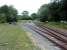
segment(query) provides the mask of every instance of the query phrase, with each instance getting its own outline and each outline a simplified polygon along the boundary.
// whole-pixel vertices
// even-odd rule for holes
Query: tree
[[[23,11],[22,14],[22,18],[23,20],[27,20],[31,19],[29,15],[29,12],[27,11]]]
[[[38,11],[38,13],[37,13],[40,19],[40,21],[42,21],[43,22],[48,20],[48,16],[49,12],[48,6],[49,5],[46,4],[42,5]]]
[[[49,12],[51,16],[51,20],[56,22],[59,21],[60,21],[59,10],[60,12],[59,8],[59,4],[55,2],[54,2],[50,4],[49,7]]]
[[[4,6],[0,7],[0,15],[1,15],[1,17],[3,16],[3,18],[6,18],[6,20],[3,20],[7,22],[7,19],[9,15],[9,11],[8,10],[9,10],[7,5],[4,5]],[[3,16],[4,14],[5,16]],[[2,18],[1,18],[2,19]]]
[[[53,17],[52,17],[54,21],[59,21],[64,20],[62,21],[67,21],[67,2],[66,4],[67,0],[54,0],[54,2],[52,2],[50,8],[49,7],[50,11],[50,12]]]
[[[16,18],[17,14],[17,10],[14,8],[13,7],[13,6],[4,5],[0,7],[0,19],[5,19],[2,21],[5,22],[5,21],[9,23],[9,22],[16,21],[17,21]],[[3,17],[4,18],[2,18],[2,17]]]
[[[67,0],[61,0],[60,2],[61,6],[61,10],[60,15],[61,16],[63,20],[67,21]]]
[[[0,13],[0,23],[5,23],[6,21],[5,14],[4,13]]]
[[[28,11],[24,11],[21,13],[25,16],[28,16],[29,14],[29,12]]]
[[[18,12],[17,11],[13,6],[9,6],[9,13],[10,15],[9,16],[13,22],[17,22],[17,16]]]
[[[67,0],[52,0],[51,3],[42,5],[38,11],[37,15],[38,14],[40,18],[40,20],[44,21],[48,18],[49,21],[59,22],[63,20],[63,21],[67,21]]]
[[[36,13],[32,13],[31,16],[31,17],[33,20],[38,18],[37,14]]]

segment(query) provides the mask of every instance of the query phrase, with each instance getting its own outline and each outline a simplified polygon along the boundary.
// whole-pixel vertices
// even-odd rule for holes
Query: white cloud
[[[29,11],[30,13],[37,12],[38,8],[43,4],[46,4],[50,2],[50,0],[0,0],[0,6],[5,5],[3,4],[12,5],[17,9],[18,9],[19,13],[20,13],[25,10]]]

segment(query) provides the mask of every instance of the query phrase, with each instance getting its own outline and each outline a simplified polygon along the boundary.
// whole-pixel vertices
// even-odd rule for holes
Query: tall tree
[[[31,16],[31,17],[33,20],[38,18],[38,15],[36,13],[32,13]]]
[[[4,6],[0,7],[0,14],[1,14],[6,15],[2,17],[6,18],[6,23],[9,16],[9,10],[7,5],[2,5]],[[3,15],[1,15],[1,16],[2,16]]]
[[[9,6],[9,10],[10,18],[14,20],[11,21],[17,21],[17,16],[18,12],[17,11],[13,6]]]
[[[7,19],[3,21],[10,22],[11,22],[15,20],[16,22],[17,11],[14,7],[13,9],[13,6],[4,5],[0,7],[0,15],[2,16],[3,16],[4,19]],[[1,14],[2,14],[2,15],[1,15]]]
[[[23,11],[22,14],[22,19],[26,20],[30,19],[29,12],[27,11]]]
[[[47,21],[48,19],[49,9],[48,11],[48,6],[49,5],[45,4],[43,5],[42,5],[38,11],[38,13],[37,13],[40,18],[41,21]]]

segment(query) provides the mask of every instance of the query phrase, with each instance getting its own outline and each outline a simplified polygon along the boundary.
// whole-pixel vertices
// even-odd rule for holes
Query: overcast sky
[[[50,2],[50,0],[0,0],[0,6],[4,5],[5,4],[9,5],[13,5],[19,12],[20,13],[25,10],[29,11],[30,14],[34,12],[37,12],[38,9],[41,5],[46,4]]]

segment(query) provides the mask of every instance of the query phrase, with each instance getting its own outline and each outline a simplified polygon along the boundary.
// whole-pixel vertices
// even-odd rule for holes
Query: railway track
[[[64,35],[64,34],[57,32],[54,30],[47,27],[40,25],[36,25],[39,26],[41,29],[42,27],[42,31],[43,29],[48,31],[49,33],[55,35],[56,37],[54,38],[58,38],[57,39],[62,41],[66,43],[67,43],[67,36]]]
[[[54,43],[60,47],[64,50],[67,50],[67,37],[62,34],[59,34],[59,33],[52,30],[48,28],[44,27],[41,25],[34,26],[27,24],[26,26],[34,31],[47,38]],[[40,27],[37,27],[38,26]]]
[[[36,25],[44,29],[45,28],[47,28],[55,32],[65,36],[67,37],[67,33],[59,30],[50,28],[45,26],[45,25],[42,24],[44,23],[37,23],[35,22]]]

